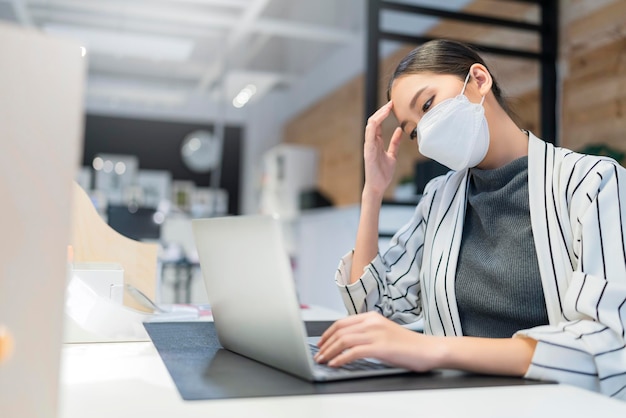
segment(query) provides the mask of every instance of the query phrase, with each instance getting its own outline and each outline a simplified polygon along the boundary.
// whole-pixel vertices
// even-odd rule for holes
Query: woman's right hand
[[[401,128],[396,128],[392,136],[388,149],[385,148],[385,142],[382,136],[382,124],[391,112],[393,105],[391,101],[379,109],[369,118],[365,131],[364,151],[365,173],[365,183],[361,198],[361,207],[359,225],[353,255],[349,283],[355,283],[363,273],[364,267],[373,260],[378,251],[379,221],[380,211],[384,193],[391,181],[395,170],[399,143],[402,133]]]
[[[364,192],[369,192],[381,198],[384,192],[391,182],[395,170],[399,145],[402,135],[402,131],[400,127],[396,128],[387,149],[385,149],[385,142],[382,136],[382,123],[390,114],[394,104],[390,101],[380,108],[369,118],[365,131],[364,153],[365,173],[365,181]]]

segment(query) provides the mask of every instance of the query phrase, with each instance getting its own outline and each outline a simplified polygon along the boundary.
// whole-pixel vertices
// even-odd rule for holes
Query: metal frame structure
[[[501,0],[523,2],[539,6],[541,10],[541,22],[537,24],[474,14],[425,7],[385,0],[368,0],[367,21],[367,37],[365,91],[365,120],[378,109],[379,55],[380,41],[385,40],[398,41],[410,44],[420,44],[435,39],[431,37],[410,35],[382,30],[380,26],[380,14],[386,10],[435,17],[452,20],[533,32],[537,33],[541,39],[541,51],[539,52],[476,44],[470,44],[480,52],[540,61],[541,83],[541,100],[540,113],[542,138],[553,143],[557,143],[557,74],[556,69],[558,38],[558,0]]]

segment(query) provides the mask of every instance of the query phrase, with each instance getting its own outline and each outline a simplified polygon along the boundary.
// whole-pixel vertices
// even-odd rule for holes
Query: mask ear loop
[[[468,72],[464,82],[464,85],[461,92],[461,95],[463,95],[465,91],[467,85],[470,77],[470,72]]]
[[[461,95],[463,95],[465,91],[467,85],[470,78],[471,71],[470,73],[469,71],[465,79],[463,88],[461,92]],[[481,107],[483,104],[486,96],[482,96],[480,103]]]

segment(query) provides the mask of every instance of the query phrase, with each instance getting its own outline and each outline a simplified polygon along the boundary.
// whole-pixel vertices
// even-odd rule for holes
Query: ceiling
[[[365,1],[361,0],[123,0],[0,0],[0,19],[38,28],[48,33],[74,38],[84,46],[89,63],[89,80],[88,95],[93,99],[154,105],[177,106],[193,97],[216,96],[232,101],[246,86],[253,85],[239,95],[239,106],[247,96],[260,97],[267,90],[292,83],[320,60],[347,44],[362,40]]]
[[[298,83],[311,83],[309,75],[316,72],[321,78],[340,79],[335,73],[344,72],[346,76],[363,71],[364,51],[365,0],[33,0],[0,0],[0,20],[10,21],[55,35],[72,38],[84,46],[89,66],[86,106],[88,111],[98,108],[119,108],[120,112],[141,107],[157,113],[167,108],[189,116],[195,107],[204,116],[211,105],[214,110],[226,102],[229,112],[255,101],[271,90],[280,88],[288,90]],[[435,23],[435,19],[398,16],[389,13],[381,19],[382,26],[403,24],[416,33],[422,32]],[[439,0],[397,0],[403,2],[451,8],[462,7],[468,0],[451,0],[442,5]],[[305,95],[312,96],[321,89],[316,85],[310,87]],[[321,65],[331,61],[332,74]],[[303,95],[301,87],[295,95]],[[349,53],[355,49],[360,51],[356,54]],[[346,57],[337,61],[337,55]]]

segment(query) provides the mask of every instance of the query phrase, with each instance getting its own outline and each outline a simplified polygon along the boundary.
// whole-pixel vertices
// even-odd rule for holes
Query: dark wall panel
[[[86,120],[83,165],[91,166],[94,156],[100,153],[127,154],[138,156],[140,169],[166,170],[171,172],[174,180],[193,180],[198,187],[208,187],[210,183],[210,174],[200,174],[190,171],[183,163],[180,152],[180,148],[184,137],[192,131],[201,129],[213,131],[212,125],[121,118],[91,115],[87,115]],[[219,186],[229,191],[229,214],[239,214],[239,192],[241,153],[243,129],[237,126],[226,126],[222,162],[222,173]]]

